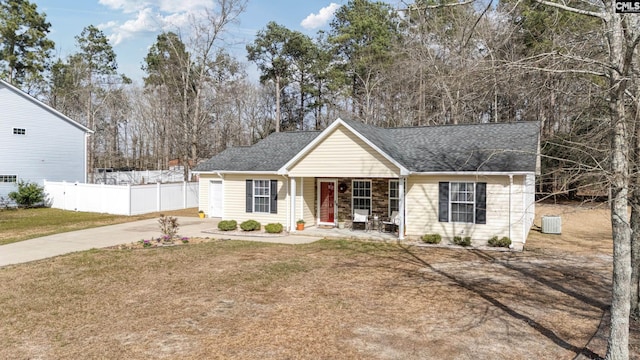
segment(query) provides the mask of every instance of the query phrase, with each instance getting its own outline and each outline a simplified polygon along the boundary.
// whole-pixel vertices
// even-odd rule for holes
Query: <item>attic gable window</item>
[[[22,128],[13,128],[13,134],[16,135],[26,135],[26,129]]]

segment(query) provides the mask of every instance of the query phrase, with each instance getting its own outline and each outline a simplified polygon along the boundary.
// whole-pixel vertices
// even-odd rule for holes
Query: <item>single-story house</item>
[[[0,107],[2,111],[0,118],[0,184],[0,197],[6,198],[11,191],[16,191],[18,181],[33,182],[43,185],[45,180],[54,181],[86,182],[87,166],[87,138],[93,131],[27,94],[5,81],[0,80]]]
[[[470,236],[474,245],[486,244],[488,238],[508,236],[516,249],[522,249],[534,219],[535,177],[539,172],[539,124],[534,122],[524,122],[389,128],[382,128],[355,121],[338,119],[323,131],[275,132],[252,146],[230,148],[198,165],[194,171],[199,174],[200,198],[198,207],[210,217],[219,217],[240,222],[250,219],[263,223],[282,223],[288,231],[295,232],[297,219],[304,219],[307,226],[336,226],[338,220],[352,218],[355,209],[366,209],[370,215],[384,217],[398,211],[398,239],[417,238],[425,234],[439,233],[443,239]]]

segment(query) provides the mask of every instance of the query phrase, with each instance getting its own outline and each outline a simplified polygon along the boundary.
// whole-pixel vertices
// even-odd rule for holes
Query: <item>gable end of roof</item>
[[[4,80],[0,79],[0,86],[4,86],[11,91],[16,94],[42,108],[65,121],[89,134],[94,133],[94,131],[88,128],[76,121],[72,119],[50,106],[35,98],[19,89],[8,82]]]

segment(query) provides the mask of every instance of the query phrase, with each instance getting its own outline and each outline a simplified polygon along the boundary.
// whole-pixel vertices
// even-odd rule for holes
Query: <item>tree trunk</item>
[[[621,99],[612,104],[612,107],[617,107],[618,114],[613,113],[612,150],[612,183],[611,216],[613,243],[613,282],[611,312],[611,328],[606,357],[607,360],[627,360],[629,356],[628,346],[629,332],[630,298],[631,259],[630,230],[628,223],[627,197],[628,193],[628,165],[627,161],[629,153],[626,139],[624,119],[619,115],[624,113],[624,105]]]
[[[320,128],[320,120],[322,105],[322,95],[323,97],[322,88],[322,83],[319,79],[317,82],[317,96],[315,110],[315,126],[314,130],[319,130]]]
[[[628,169],[629,149],[626,136],[626,128],[624,102],[624,87],[620,85],[623,80],[612,70],[611,75],[611,99],[610,106],[612,126],[612,132],[611,175],[612,179],[611,188],[612,193],[611,206],[611,215],[613,246],[613,280],[611,314],[611,328],[606,358],[608,360],[628,359],[629,355],[628,346],[630,305],[631,249],[630,243],[631,237],[628,221],[628,195],[629,173]]]
[[[630,196],[631,210],[631,216],[630,220],[631,232],[631,269],[630,292],[631,299],[630,302],[630,315],[636,318],[640,317],[640,176],[637,174],[640,169],[639,163],[640,159],[640,127],[637,120],[640,119],[640,98],[636,98],[640,91],[640,84],[636,84],[636,92],[635,115],[633,125],[634,128],[633,135],[631,159],[631,165],[633,168],[630,187],[631,197]]]
[[[637,175],[634,175],[633,180],[633,186],[632,195],[630,199],[631,205],[631,216],[630,220],[631,232],[631,269],[630,292],[630,315],[636,318],[640,316],[639,300],[640,268],[639,269],[640,261],[640,189],[638,188],[640,180]]]
[[[300,101],[299,120],[300,124],[299,129],[300,130],[304,131],[305,105],[305,92],[304,88],[305,88],[304,84],[305,78],[303,70],[300,76]]]
[[[281,96],[280,81],[280,76],[276,75],[275,79],[276,95],[276,117],[275,132],[280,132],[281,120],[281,110],[280,106],[281,100],[280,101]]]
[[[86,111],[87,117],[87,127],[94,132],[92,135],[87,138],[87,165],[88,179],[87,177],[89,183],[95,183],[94,173],[96,152],[95,139],[97,132],[95,126],[92,105],[92,90],[91,77],[92,79],[91,72],[88,77],[88,88],[87,107]]]
[[[628,221],[629,151],[628,141],[626,136],[627,128],[624,99],[627,80],[623,74],[628,74],[632,54],[626,46],[623,31],[622,17],[612,12],[607,21],[609,48],[609,57],[612,68],[609,72],[609,105],[611,120],[611,190],[612,194],[611,205],[611,215],[613,246],[613,276],[610,335],[608,341],[606,360],[627,360],[629,356],[629,332],[631,261],[631,233]]]

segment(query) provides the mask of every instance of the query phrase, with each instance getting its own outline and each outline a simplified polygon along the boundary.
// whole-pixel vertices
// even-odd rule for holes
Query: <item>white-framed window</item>
[[[16,183],[17,181],[17,175],[0,175],[0,183]]]
[[[470,223],[475,223],[475,184],[472,182],[450,182],[450,204],[451,222]]]
[[[390,214],[394,211],[399,211],[399,181],[397,180],[389,180],[389,214]]]
[[[361,209],[365,209],[369,211],[369,215],[371,212],[371,194],[372,184],[371,180],[352,180],[352,210]]]
[[[270,191],[270,180],[253,180],[253,212],[260,213],[270,213],[270,200],[271,196]]]
[[[22,128],[13,128],[13,134],[16,135],[26,135],[26,129]]]

